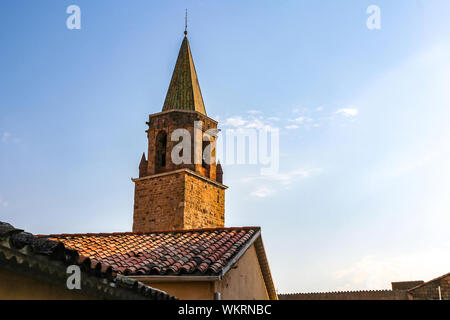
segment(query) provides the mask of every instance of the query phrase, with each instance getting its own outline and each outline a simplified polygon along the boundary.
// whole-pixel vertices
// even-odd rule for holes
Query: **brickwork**
[[[356,291],[321,292],[307,293],[279,294],[279,300],[435,300],[439,299],[439,287],[441,294],[441,300],[450,300],[450,273],[449,273],[424,283],[424,281],[414,281],[392,282],[392,286],[393,290],[378,290]]]
[[[416,281],[411,281],[393,282],[391,283],[392,287],[392,290],[407,290],[418,286],[424,283],[424,281],[422,280],[418,280]]]
[[[135,193],[133,231],[138,232],[144,232],[224,227],[225,193],[226,186],[222,185],[223,173],[221,167],[217,170],[215,145],[217,134],[217,122],[206,115],[200,89],[187,37],[183,41],[165,101],[162,112],[149,115],[147,135],[148,141],[148,157],[142,156],[139,167],[139,179],[132,179],[135,183]],[[176,146],[182,146],[179,150]]]
[[[350,291],[330,292],[308,293],[284,294],[278,294],[280,300],[408,300],[407,290],[370,290],[368,291]]]
[[[439,299],[439,287],[441,292],[441,298],[444,300],[450,300],[450,273],[425,283],[415,288],[413,288],[408,291],[413,300],[435,300]]]
[[[185,177],[185,212],[184,227],[187,229],[193,228],[216,227],[223,227],[225,220],[225,188],[222,187],[216,184],[206,182],[193,175],[187,174]]]
[[[211,179],[216,180],[216,170],[215,151],[211,156],[211,164],[208,169],[204,168],[201,163],[194,164],[195,156],[196,152],[198,159],[202,159],[203,149],[203,134],[208,130],[213,129],[217,129],[217,122],[198,112],[181,110],[171,110],[150,115],[147,123],[149,127],[147,131],[148,143],[148,149],[147,174],[151,175],[163,172],[167,172],[183,168],[187,168],[197,172]],[[171,141],[172,134],[175,130],[180,128],[185,129],[190,133],[191,141],[190,140],[191,147],[190,164],[175,164],[172,162],[171,155],[173,147],[177,145],[180,141]],[[166,163],[164,167],[159,166],[157,162],[159,156],[158,151],[157,137],[163,130],[167,135],[167,145],[165,151],[165,155]],[[194,125],[197,120],[202,123],[201,130],[195,129]]]
[[[197,159],[202,159],[203,150],[209,143],[202,140],[208,129],[217,129],[217,122],[196,111],[178,110],[171,110],[149,115],[147,135],[148,139],[148,160],[143,155],[139,167],[139,179],[134,179],[135,185],[135,196],[133,230],[137,232],[145,232],[197,228],[224,227],[224,218],[225,188],[222,184],[222,171],[220,167],[219,182],[217,181],[215,151],[211,152],[211,164],[203,163],[194,163],[197,153]],[[190,134],[190,141],[191,163],[177,164],[172,161],[172,149],[182,141],[171,141],[172,133],[177,129],[186,129]],[[195,125],[195,122],[201,122],[201,127]]]
[[[226,187],[213,181],[204,178],[188,170],[178,170],[173,172],[165,173],[138,179],[134,179],[135,185],[135,198],[133,228],[133,232],[143,232],[190,229],[199,228],[224,227],[225,201],[225,191]]]
[[[184,174],[182,172],[174,174],[166,175],[134,180],[135,184],[134,214],[133,221],[133,232],[145,232],[165,230],[183,229],[184,197],[185,182],[184,181]]]

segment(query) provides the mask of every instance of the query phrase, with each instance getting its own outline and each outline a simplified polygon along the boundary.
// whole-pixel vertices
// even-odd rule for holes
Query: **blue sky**
[[[260,225],[278,292],[389,288],[391,281],[430,279],[449,271],[450,175],[450,89],[450,3],[444,0],[250,1],[109,1],[3,1],[0,5],[0,219],[35,233],[107,232],[132,230],[133,185],[130,178],[136,176],[140,156],[146,149],[145,122],[149,113],[160,112],[183,35],[185,7],[189,8],[189,38],[208,115],[220,121],[223,127],[268,125],[280,129],[280,172],[273,177],[259,177],[259,166],[225,165],[227,226]],[[65,9],[72,4],[80,6],[82,14],[81,30],[67,30]],[[381,8],[381,30],[368,30],[366,8],[374,3]]]

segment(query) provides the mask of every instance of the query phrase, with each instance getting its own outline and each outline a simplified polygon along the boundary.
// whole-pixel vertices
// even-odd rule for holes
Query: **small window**
[[[202,167],[206,169],[209,169],[209,164],[205,161],[204,156],[206,156],[208,161],[209,163],[211,155],[209,153],[208,156],[205,152],[205,150],[208,146],[210,142],[208,141],[203,141],[202,148]]]
[[[156,139],[156,151],[155,160],[156,170],[157,170],[166,166],[166,159],[167,139],[167,133],[164,131],[160,131],[157,136]]]

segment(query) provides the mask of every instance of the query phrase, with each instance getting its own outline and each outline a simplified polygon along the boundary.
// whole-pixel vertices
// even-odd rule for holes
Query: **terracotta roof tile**
[[[78,242],[72,246],[65,246],[62,241],[56,241],[47,237],[36,236],[14,227],[10,224],[0,221],[0,265],[19,270],[32,270],[32,273],[42,279],[65,280],[67,276],[66,266],[75,264],[79,265],[87,277],[82,277],[82,286],[86,292],[95,292],[94,296],[105,299],[138,299],[171,300],[176,298],[162,291],[147,286],[140,282],[113,272],[110,261],[114,264],[116,260],[103,260],[97,252],[102,252],[102,245],[93,244],[94,251],[85,246],[91,243],[90,237],[78,237]],[[77,249],[86,250],[93,253],[92,255],[84,255]]]
[[[41,236],[53,240],[59,241],[67,248],[72,248],[76,250],[82,255],[88,257],[91,268],[95,268],[97,264],[103,269],[109,267],[116,273],[128,275],[154,275],[187,274],[219,274],[233,258],[251,239],[259,230],[258,226],[237,228],[203,229],[145,233],[75,234],[68,234]]]

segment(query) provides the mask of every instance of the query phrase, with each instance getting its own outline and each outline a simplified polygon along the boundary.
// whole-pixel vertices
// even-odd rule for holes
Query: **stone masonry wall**
[[[195,152],[201,161],[202,155],[203,134],[208,130],[217,128],[217,122],[197,112],[181,110],[172,110],[150,115],[147,123],[149,127],[147,131],[148,145],[148,153],[147,174],[152,175],[163,172],[168,172],[183,168],[187,168],[214,180],[216,179],[216,169],[215,152],[212,156],[212,163],[207,171],[203,168],[201,163],[194,165]],[[179,141],[171,141],[171,136],[174,131],[181,128],[185,129],[191,134],[191,164],[174,164],[171,160],[171,154],[173,147],[179,143]],[[157,152],[156,143],[156,137],[162,130],[167,134],[166,163],[166,167],[158,168],[155,162],[155,157]],[[202,123],[202,129],[195,134],[194,122],[198,121]]]
[[[143,232],[176,230],[198,228],[224,227],[224,215],[225,187],[197,176],[184,170],[147,177],[142,179],[135,179],[135,200],[134,211],[133,232]]]
[[[450,300],[450,273],[434,280],[432,280],[414,289],[409,290],[409,294],[411,295],[414,300],[435,300],[439,299],[439,295],[438,286],[441,290],[441,296],[443,300]]]
[[[183,229],[184,197],[184,193],[185,185],[183,172],[159,176],[152,178],[135,180],[135,198],[134,209],[133,232],[144,232]]]
[[[184,226],[186,229],[195,228],[220,227],[224,227],[225,217],[225,189],[213,183],[201,179],[187,173],[185,182],[186,186],[185,209],[185,215]]]
[[[330,292],[309,293],[287,294],[278,294],[280,300],[408,300],[407,290],[369,290],[367,291],[352,291]]]
[[[418,280],[414,281],[409,281],[393,282],[391,283],[392,287],[392,290],[408,290],[412,288],[416,287],[423,284],[425,282],[422,280]]]

